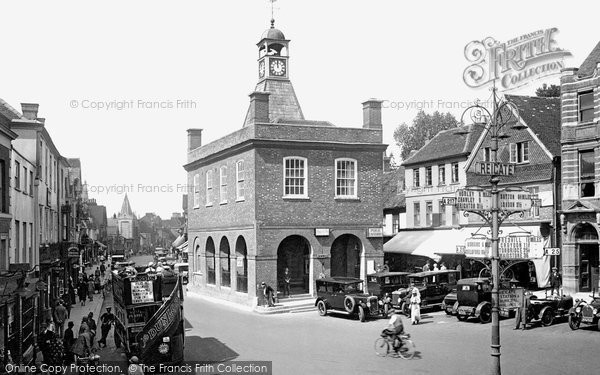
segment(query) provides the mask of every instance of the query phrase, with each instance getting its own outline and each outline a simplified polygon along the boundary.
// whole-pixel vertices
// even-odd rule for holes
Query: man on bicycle
[[[392,310],[392,315],[388,323],[388,327],[382,331],[382,336],[387,337],[393,338],[393,346],[395,351],[398,352],[402,344],[402,339],[401,341],[400,335],[404,334],[404,327],[400,315],[396,313],[396,310]]]

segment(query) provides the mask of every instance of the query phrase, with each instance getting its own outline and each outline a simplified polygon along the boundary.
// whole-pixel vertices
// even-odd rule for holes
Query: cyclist
[[[393,346],[396,353],[400,350],[402,344],[402,340],[400,337],[400,335],[404,334],[404,326],[402,322],[401,317],[396,311],[397,310],[392,310],[392,314],[388,324],[387,328],[383,330],[381,335],[384,337],[388,337],[393,339]]]

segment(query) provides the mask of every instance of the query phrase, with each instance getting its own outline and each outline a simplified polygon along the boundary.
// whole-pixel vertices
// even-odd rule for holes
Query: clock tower
[[[289,40],[285,40],[284,33],[274,27],[274,19],[271,19],[271,27],[264,32],[259,43],[257,45],[259,49],[258,66],[258,71],[259,81],[270,78],[277,79],[288,79]]]
[[[271,26],[262,35],[260,40],[257,44],[258,50],[258,82],[254,91],[269,93],[268,100],[268,121],[282,123],[288,121],[293,121],[304,120],[304,117],[291,82],[289,77],[289,42],[291,41],[286,39],[282,31],[274,27],[275,20],[271,18]],[[244,124],[246,126],[252,123],[251,112],[249,108]]]

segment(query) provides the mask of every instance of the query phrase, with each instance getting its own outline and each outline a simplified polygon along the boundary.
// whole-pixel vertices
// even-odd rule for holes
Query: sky
[[[20,111],[20,102],[40,103],[38,116],[46,118],[46,126],[61,155],[80,158],[90,197],[107,206],[107,214],[117,213],[127,192],[132,208],[140,216],[152,211],[165,219],[182,210],[182,194],[186,192],[187,128],[203,128],[203,145],[242,128],[251,93],[258,81],[257,42],[270,24],[271,4],[268,0],[191,1],[3,1],[0,28],[2,47],[0,97]],[[489,87],[471,88],[463,82],[463,73],[469,64],[463,53],[467,43],[491,36],[502,43],[540,29],[558,28],[554,38],[559,47],[571,52],[572,56],[564,61],[566,67],[578,67],[600,39],[592,34],[600,6],[597,2],[575,3],[552,1],[524,1],[482,2],[346,0],[279,0],[274,3],[275,24],[290,41],[289,74],[306,119],[329,121],[338,126],[362,127],[362,102],[373,97],[384,101],[383,117],[384,143],[394,145],[393,131],[402,122],[410,123],[420,107],[428,113],[438,110],[460,116],[465,107],[476,99],[487,100],[491,94]],[[542,83],[559,83],[556,75],[509,92],[513,94],[532,95]]]

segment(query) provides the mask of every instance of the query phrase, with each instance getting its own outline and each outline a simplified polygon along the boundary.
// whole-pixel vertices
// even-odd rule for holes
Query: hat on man
[[[557,270],[557,267],[553,267],[552,270]]]
[[[267,284],[263,281],[264,282],[261,282],[262,287],[263,286]]]
[[[111,307],[107,307],[106,309],[109,313],[111,311]]]
[[[130,358],[130,362],[133,363],[138,363],[139,361],[139,360],[137,356],[133,356]]]

